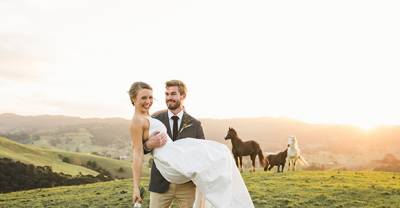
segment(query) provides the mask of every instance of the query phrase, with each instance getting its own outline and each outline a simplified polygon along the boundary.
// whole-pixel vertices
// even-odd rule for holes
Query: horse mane
[[[288,139],[289,139],[288,144],[290,147],[294,148],[298,148],[298,142],[296,136],[292,135],[290,135]],[[289,141],[292,141],[290,144]]]
[[[240,141],[242,141],[239,137],[235,129],[230,127],[229,126],[229,131],[232,132],[233,132],[233,137],[234,137]]]
[[[271,152],[267,153],[267,156],[274,156],[272,157],[280,156],[284,154],[288,155],[287,154],[288,149],[285,149],[285,150],[278,152]]]
[[[231,127],[229,127],[229,131],[233,131],[236,136],[237,136],[237,133],[235,129]]]

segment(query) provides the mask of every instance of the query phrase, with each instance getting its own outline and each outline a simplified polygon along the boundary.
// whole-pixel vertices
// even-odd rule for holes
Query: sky
[[[127,92],[133,81],[144,81],[153,86],[155,100],[152,111],[164,109],[164,82],[171,79],[180,79],[186,83],[189,91],[185,103],[186,111],[199,118],[284,117],[315,123],[351,124],[366,128],[387,124],[400,125],[400,97],[398,93],[400,85],[398,72],[400,68],[400,5],[398,1],[339,0],[331,1],[275,1],[203,0],[199,1],[183,0],[179,1],[83,0],[52,0],[30,1],[0,0],[0,113],[14,113],[22,115],[63,115],[85,117],[117,117],[130,118],[134,114]]]

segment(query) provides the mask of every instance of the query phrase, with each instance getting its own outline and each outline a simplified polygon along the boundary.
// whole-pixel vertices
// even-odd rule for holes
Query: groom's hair
[[[180,94],[186,96],[187,91],[187,87],[186,86],[182,81],[178,80],[170,80],[165,83],[166,87],[168,87],[177,86]]]
[[[136,98],[137,94],[140,89],[147,89],[152,90],[152,87],[148,84],[144,82],[134,82],[131,86],[129,91],[128,92],[130,99],[132,104],[134,105],[133,99],[134,100]]]

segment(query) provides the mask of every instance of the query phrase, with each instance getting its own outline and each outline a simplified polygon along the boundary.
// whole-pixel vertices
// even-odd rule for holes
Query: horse
[[[232,128],[229,127],[227,134],[225,137],[225,141],[230,139],[232,144],[232,151],[237,167],[243,172],[242,156],[250,156],[252,163],[252,171],[255,172],[255,159],[258,154],[260,165],[264,167],[265,165],[265,161],[262,150],[261,151],[260,145],[256,142],[252,140],[243,142],[238,136],[236,130]]]
[[[266,157],[265,162],[266,160],[266,164],[264,168],[264,171],[270,170],[275,166],[277,166],[277,172],[283,172],[285,166],[287,155],[287,149],[283,151],[276,154],[270,154]],[[281,166],[281,171],[280,169]]]
[[[292,171],[295,171],[296,167],[296,163],[298,160],[304,164],[302,165],[308,165],[307,161],[301,156],[299,147],[298,146],[297,140],[295,136],[289,136],[288,141],[287,157],[288,163],[288,172],[292,166]]]

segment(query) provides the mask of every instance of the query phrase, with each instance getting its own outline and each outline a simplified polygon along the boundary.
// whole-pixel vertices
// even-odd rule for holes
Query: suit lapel
[[[184,125],[185,117],[186,117],[186,113],[184,112],[182,116],[182,120],[180,124],[180,126],[178,130],[178,137]]]
[[[172,134],[170,124],[168,114],[168,110],[164,115],[162,119],[163,119],[162,121],[167,128],[167,134],[168,134],[170,138],[172,138]]]
[[[191,121],[192,119],[190,115],[189,115],[184,111],[182,118],[182,119],[178,132],[177,138],[181,138],[179,137],[181,133],[184,129],[185,128],[191,125]],[[171,139],[172,137],[172,135],[171,128],[168,115],[168,111],[164,113],[160,119],[161,122],[166,126],[167,130],[167,133]]]
[[[178,138],[180,134],[183,130],[183,128],[186,128],[189,124],[190,126],[191,120],[190,114],[189,116],[184,110],[184,112],[182,117],[182,121],[180,127],[178,131]]]

